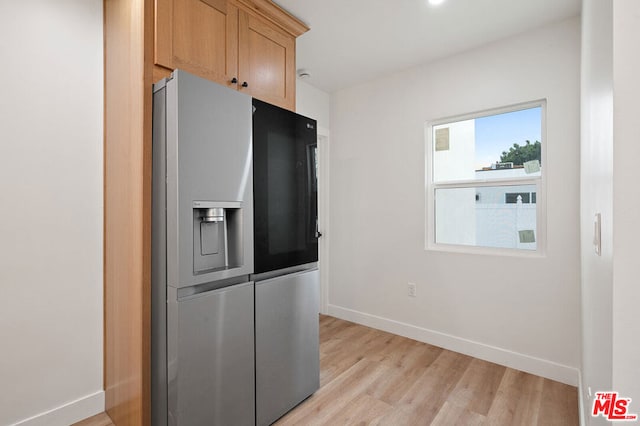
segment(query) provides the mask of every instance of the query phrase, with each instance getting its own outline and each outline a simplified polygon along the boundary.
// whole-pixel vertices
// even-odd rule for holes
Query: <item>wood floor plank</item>
[[[511,369],[507,369],[499,387],[492,405],[487,416],[488,423],[492,425],[537,425],[544,381],[543,378]],[[577,407],[577,399],[575,402]]]
[[[462,377],[448,398],[449,402],[457,406],[485,416],[486,416],[493,402],[503,377],[506,371],[506,367],[478,359],[473,359]]]
[[[395,405],[403,398],[428,367],[436,360],[443,350],[439,348],[406,339],[405,340],[408,345],[398,347],[397,356],[384,359],[380,361],[390,367],[389,375],[381,378],[373,383],[366,391],[370,395],[384,402]]]
[[[442,407],[439,411],[437,415],[431,423],[431,426],[476,426],[485,425],[486,421],[486,417],[482,415],[450,403],[446,400]]]
[[[342,410],[346,409],[359,395],[364,394],[364,390],[373,382],[388,372],[388,366],[362,359],[334,380],[322,387],[312,396],[276,423],[281,426],[290,425],[319,425],[328,424],[329,419],[333,417]]]
[[[413,407],[408,405],[400,405],[394,407],[394,410],[388,413],[382,417],[372,422],[369,426],[389,426],[408,425],[412,425],[411,421],[413,421],[414,416]],[[429,425],[431,422],[423,422],[419,423],[413,423],[419,425]]]
[[[325,422],[326,425],[368,425],[375,422],[380,419],[385,415],[393,410],[393,406],[370,396],[366,394],[362,394],[357,396],[349,403],[347,408],[337,412]]]
[[[541,404],[539,412],[538,421],[538,426],[561,426],[569,424],[578,424],[579,420],[579,413],[576,405],[577,397],[577,390],[575,387],[550,380],[544,379]]]
[[[434,362],[425,369],[422,375],[418,378],[399,402],[397,404],[408,409],[402,413],[402,417],[407,419],[408,424],[428,424],[433,420],[453,389],[464,374],[472,360],[469,356],[443,350]]]
[[[327,350],[321,358],[321,362],[324,367],[321,372],[321,386],[336,378],[360,361],[364,358],[364,353],[363,348],[370,348],[370,342],[376,340],[381,334],[375,330],[367,329],[355,330],[361,332],[358,334],[349,334],[342,338],[334,339],[337,343],[335,348]]]
[[[76,423],[71,426],[114,426],[114,425],[110,417],[105,413],[100,414],[96,415]]]

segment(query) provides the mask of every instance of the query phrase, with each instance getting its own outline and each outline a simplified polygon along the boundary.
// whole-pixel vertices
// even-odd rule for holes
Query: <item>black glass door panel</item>
[[[254,218],[255,272],[260,273],[317,261],[317,137],[315,121],[275,106],[254,99],[253,132],[254,172]]]

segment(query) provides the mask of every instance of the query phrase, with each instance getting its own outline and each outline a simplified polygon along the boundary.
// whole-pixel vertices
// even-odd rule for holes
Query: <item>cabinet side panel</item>
[[[104,201],[105,217],[104,227],[105,345],[105,408],[116,425],[150,425],[150,288],[151,116],[151,77],[153,49],[153,4],[151,0],[111,0],[104,3],[105,83]]]

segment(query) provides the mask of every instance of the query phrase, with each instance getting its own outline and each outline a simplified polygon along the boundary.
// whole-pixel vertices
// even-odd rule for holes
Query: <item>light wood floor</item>
[[[578,425],[577,388],[381,331],[326,316],[320,316],[320,331],[321,388],[312,396],[277,422],[276,426],[303,425],[488,425],[524,425],[565,426]],[[77,424],[84,426],[112,426],[110,419],[103,414]]]
[[[322,315],[320,323],[321,388],[312,396],[277,422],[277,426],[294,425],[507,425],[578,425],[577,388],[381,331]]]
[[[99,414],[76,423],[71,426],[114,426],[109,416],[104,413]]]

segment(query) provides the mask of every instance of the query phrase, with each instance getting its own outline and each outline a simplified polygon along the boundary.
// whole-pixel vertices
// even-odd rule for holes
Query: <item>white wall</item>
[[[633,0],[584,0],[583,5],[582,170],[582,250],[583,348],[582,371],[584,402],[583,414],[587,424],[609,424],[601,417],[595,419],[590,416],[592,401],[588,391],[608,390],[619,391],[621,397],[632,398],[631,413],[638,413],[640,397],[640,348],[637,337],[640,333],[640,321],[637,314],[637,302],[640,298],[637,268],[640,231],[636,225],[640,201],[637,196],[637,163],[640,156],[640,108],[637,103],[640,93],[640,59],[637,54],[637,47],[640,40],[640,3]],[[593,248],[593,217],[596,212],[602,212],[602,257],[595,256]]]
[[[612,297],[613,275],[613,81],[612,30],[612,0],[584,0],[582,16],[582,107],[581,164],[582,302],[582,375],[585,418],[586,422],[609,424],[603,419],[593,420],[588,412],[591,406],[588,388],[593,392],[612,389]],[[601,212],[602,223],[601,228],[602,256],[596,255],[593,244],[594,232],[594,215]]]
[[[579,141],[580,21],[575,18],[433,63],[411,69],[334,93],[331,104],[331,230],[329,311],[334,315],[379,327],[569,383],[576,383],[580,352],[580,303],[579,198]],[[548,243],[545,257],[494,256],[425,251],[425,220],[424,125],[426,121],[543,98],[547,98],[547,164]],[[417,298],[407,297],[407,281],[417,283]],[[503,276],[519,279],[498,279]]]
[[[318,126],[326,129],[330,129],[330,95],[314,87],[299,78],[296,82],[296,111],[297,113],[317,120]]]
[[[0,75],[4,90],[0,99],[0,254],[0,339],[2,350],[0,358],[0,424],[5,425],[31,418],[25,424],[66,425],[105,409],[102,388],[102,114],[102,2],[98,0],[31,1],[0,2],[0,51],[3,57]]]
[[[330,267],[329,260],[329,244],[331,236],[329,218],[329,177],[328,173],[330,153],[330,98],[329,94],[312,86],[304,81],[298,79],[296,83],[296,113],[318,120],[318,160],[319,164],[318,173],[318,227],[323,236],[319,241],[320,298],[320,312],[327,314],[328,292],[328,276]]]
[[[640,107],[637,102],[640,97],[640,57],[637,52],[640,41],[640,3],[636,0],[614,0],[613,5],[613,79],[614,95],[613,110],[614,114],[613,175],[613,277],[614,281],[613,302],[613,390],[619,391],[623,397],[630,397],[633,401],[630,408],[632,413],[640,414],[640,317],[637,312],[640,299],[640,284],[638,268],[640,257],[640,231],[637,213],[640,209],[637,171],[640,158]]]

